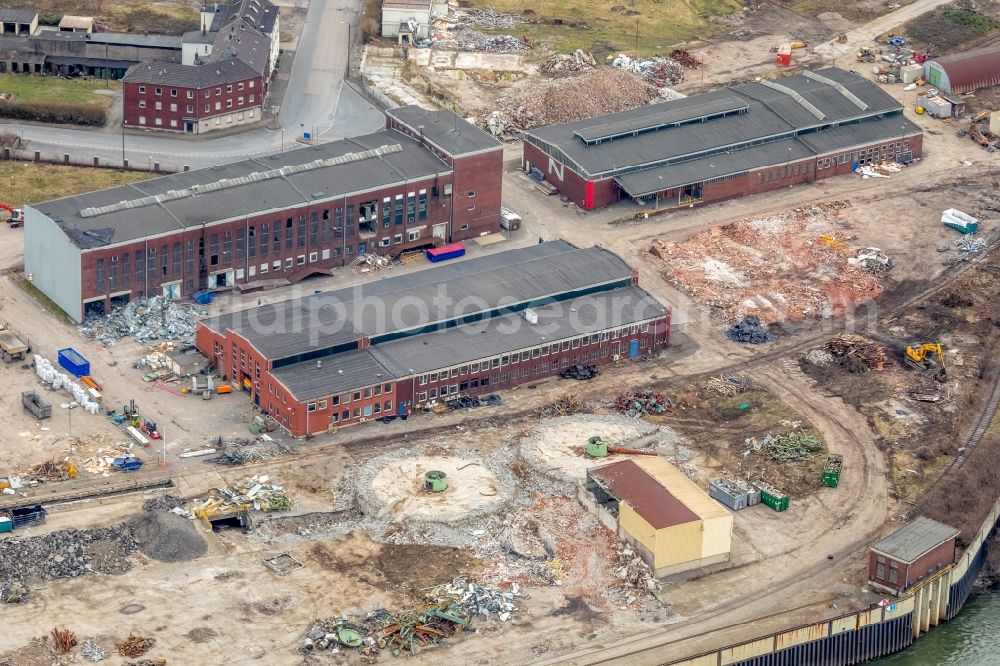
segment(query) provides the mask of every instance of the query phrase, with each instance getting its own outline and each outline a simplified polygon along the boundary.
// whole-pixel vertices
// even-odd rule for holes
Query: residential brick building
[[[26,208],[25,266],[34,284],[78,322],[87,311],[102,313],[113,305],[156,295],[183,299],[202,289],[257,289],[291,284],[313,274],[324,274],[367,253],[397,257],[401,252],[482,236],[499,230],[503,146],[495,139],[449,111],[439,113],[408,107],[390,112],[387,129],[372,134],[46,202]],[[185,103],[186,97],[163,88],[157,98]]]
[[[606,116],[529,130],[524,136],[522,168],[549,183],[584,209],[600,208],[625,198],[660,208],[689,206],[772,190],[850,172],[859,165],[886,160],[910,161],[922,155],[922,130],[904,117],[901,104],[872,82],[855,73],[833,67],[773,81],[743,84]]]
[[[555,374],[574,363],[601,364],[653,354],[669,345],[670,310],[637,286],[637,274],[617,256],[599,247],[580,249],[560,240],[451,263],[304,298],[265,305],[199,322],[195,343],[222,375],[248,394],[254,405],[298,437],[373,420],[407,415],[424,406],[492,392]]]

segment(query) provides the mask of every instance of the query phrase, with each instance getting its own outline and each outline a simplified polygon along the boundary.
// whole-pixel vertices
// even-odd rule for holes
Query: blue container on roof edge
[[[73,348],[65,348],[58,351],[58,364],[76,377],[86,376],[90,374],[90,365],[89,361]]]

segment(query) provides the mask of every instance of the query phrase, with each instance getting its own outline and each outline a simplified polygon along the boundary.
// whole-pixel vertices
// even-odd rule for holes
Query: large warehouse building
[[[642,456],[611,463],[587,470],[586,494],[580,498],[623,539],[632,544],[657,577],[670,575],[728,561],[730,556],[733,516],[686,476],[663,458]]]
[[[850,172],[853,165],[891,159],[904,161],[922,155],[922,130],[903,117],[902,105],[876,85],[857,74],[834,67],[772,81],[744,84],[596,118],[534,129],[524,133],[522,168],[539,178],[543,178],[583,209],[601,208],[624,198],[662,207],[687,206],[772,190]]]
[[[398,256],[402,251],[482,236],[499,230],[503,148],[497,140],[449,111],[430,112],[415,106],[389,110],[386,130],[362,136],[60,199],[25,208],[25,268],[32,282],[72,318],[81,322],[86,312],[104,313],[113,305],[156,295],[183,299],[202,289],[250,289],[286,285],[349,263],[362,254]]]
[[[415,407],[494,391],[556,374],[573,363],[599,364],[647,355],[668,345],[670,311],[638,286],[635,272],[617,256],[600,248],[577,249],[564,241],[553,241],[449,264],[295,300],[262,306],[198,322],[196,345],[233,385],[247,392],[255,405],[298,437],[379,418],[410,414]]]

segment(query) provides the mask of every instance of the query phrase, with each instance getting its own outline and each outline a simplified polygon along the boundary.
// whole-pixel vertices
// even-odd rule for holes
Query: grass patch
[[[147,179],[152,175],[146,172],[126,171],[108,169],[41,164],[30,162],[7,161],[0,163],[0,200],[8,202],[17,207],[77,194],[97,189],[102,189]]]
[[[1000,32],[1000,21],[975,11],[958,7],[954,5],[940,7],[894,30],[890,34],[904,34],[908,36],[912,46],[933,52],[937,55],[959,51],[972,46],[995,34]]]
[[[549,46],[560,52],[570,52],[578,48],[589,51],[600,57],[621,51],[641,55],[661,54],[678,44],[711,36],[720,30],[709,22],[712,16],[729,14],[743,8],[738,0],[598,0],[591,2],[579,0],[469,0],[469,5],[492,9],[519,17],[529,22],[516,25],[512,29],[491,32],[508,33],[529,40],[532,44]],[[612,11],[612,7],[622,7],[625,11]]]
[[[0,8],[24,8],[29,5],[38,10],[41,24],[55,25],[63,15],[95,16],[99,28],[104,31],[137,33],[145,31],[161,34],[180,35],[187,31],[199,28],[199,3],[191,0],[158,0],[139,2],[132,0],[36,0],[27,4],[21,0],[0,0]]]
[[[943,15],[951,21],[957,24],[969,27],[981,33],[987,33],[1000,27],[1000,23],[988,17],[973,11],[956,7],[951,7],[943,10]]]
[[[61,77],[17,74],[0,74],[0,92],[11,96],[0,102],[0,117],[45,122],[78,124],[92,126],[102,126],[106,121],[107,114],[114,101],[113,95],[107,94],[109,89],[113,91],[121,89],[121,83],[113,81],[66,79]]]

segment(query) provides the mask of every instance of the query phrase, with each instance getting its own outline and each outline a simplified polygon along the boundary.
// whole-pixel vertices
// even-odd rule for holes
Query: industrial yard
[[[932,51],[920,22],[958,21],[955,7],[934,2],[862,3],[847,10],[816,1],[687,8],[660,43],[650,40],[656,4],[594,6],[615,16],[600,28],[565,2],[546,13],[511,0],[488,8],[465,3],[427,25],[404,16],[358,65],[370,94],[396,101],[381,131],[358,137],[261,156],[145,182],[133,173],[94,171],[93,182],[117,187],[92,193],[78,174],[25,203],[25,226],[0,228],[0,372],[4,466],[0,471],[0,607],[9,621],[0,640],[0,666],[243,664],[305,665],[402,663],[760,665],[859,663],[901,649],[959,612],[977,578],[1000,507],[995,467],[1000,379],[996,305],[1000,289],[1000,116],[997,90]],[[908,60],[927,51],[941,97],[901,78],[924,63],[864,62],[860,48],[904,49],[887,41],[905,25]],[[948,38],[963,49],[991,45],[993,8],[967,7],[988,22],[967,21]],[[59,167],[23,166],[10,173],[54,181]]]

